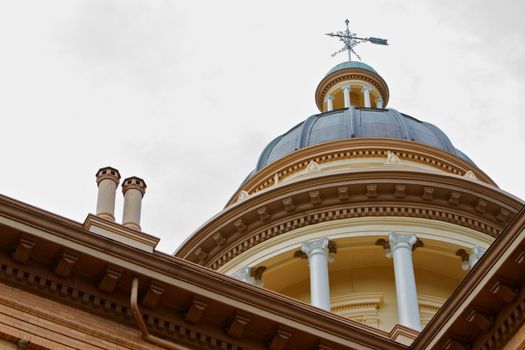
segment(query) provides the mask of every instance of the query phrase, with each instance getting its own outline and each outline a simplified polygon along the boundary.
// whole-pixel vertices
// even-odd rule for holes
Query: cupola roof
[[[335,65],[325,76],[325,77],[335,72],[346,69],[360,69],[367,70],[373,73],[378,74],[378,72],[373,68],[369,65],[363,62],[359,61],[348,61]]]

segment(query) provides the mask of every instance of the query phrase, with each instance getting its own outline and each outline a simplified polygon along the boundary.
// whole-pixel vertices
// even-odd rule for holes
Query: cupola
[[[336,109],[348,108],[349,106],[364,108],[372,108],[381,109],[385,108],[388,102],[389,94],[388,86],[381,76],[370,66],[359,61],[348,61],[339,64],[332,68],[321,81],[316,90],[315,97],[317,106],[321,112],[329,112]]]

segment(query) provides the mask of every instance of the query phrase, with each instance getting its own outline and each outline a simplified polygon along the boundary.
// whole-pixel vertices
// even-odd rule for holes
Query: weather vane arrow
[[[348,52],[348,60],[351,61],[351,56],[352,52],[359,60],[361,60],[360,56],[355,52],[354,47],[361,43],[365,42],[369,42],[373,44],[382,45],[388,45],[387,39],[385,39],[374,37],[362,38],[356,36],[356,33],[352,33],[349,29],[349,21],[347,18],[345,21],[346,27],[346,31],[339,31],[335,33],[331,33],[325,34],[331,37],[336,37],[344,43],[344,47],[338,51],[332,54],[332,58],[339,53],[346,51]]]

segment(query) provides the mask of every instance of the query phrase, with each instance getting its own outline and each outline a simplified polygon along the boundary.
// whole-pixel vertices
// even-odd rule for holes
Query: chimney
[[[141,229],[140,224],[141,206],[141,202],[146,190],[146,183],[141,178],[135,177],[129,177],[124,180],[122,184],[122,189],[124,196],[124,204],[122,224],[130,228],[140,231]]]
[[[105,167],[98,170],[96,174],[96,178],[98,189],[97,205],[96,210],[96,215],[100,217],[111,221],[115,221],[114,213],[116,189],[119,183],[121,177],[118,171],[111,167]]]

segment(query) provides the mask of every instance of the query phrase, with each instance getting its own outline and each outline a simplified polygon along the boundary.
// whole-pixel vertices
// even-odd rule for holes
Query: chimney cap
[[[102,180],[107,179],[113,180],[117,185],[119,184],[121,176],[118,170],[112,167],[108,166],[99,169],[96,174],[96,178],[97,184],[98,185]]]
[[[141,192],[142,196],[144,196],[147,186],[144,180],[138,177],[134,176],[127,178],[123,180],[122,185],[122,191],[124,195],[128,189],[135,189]]]

